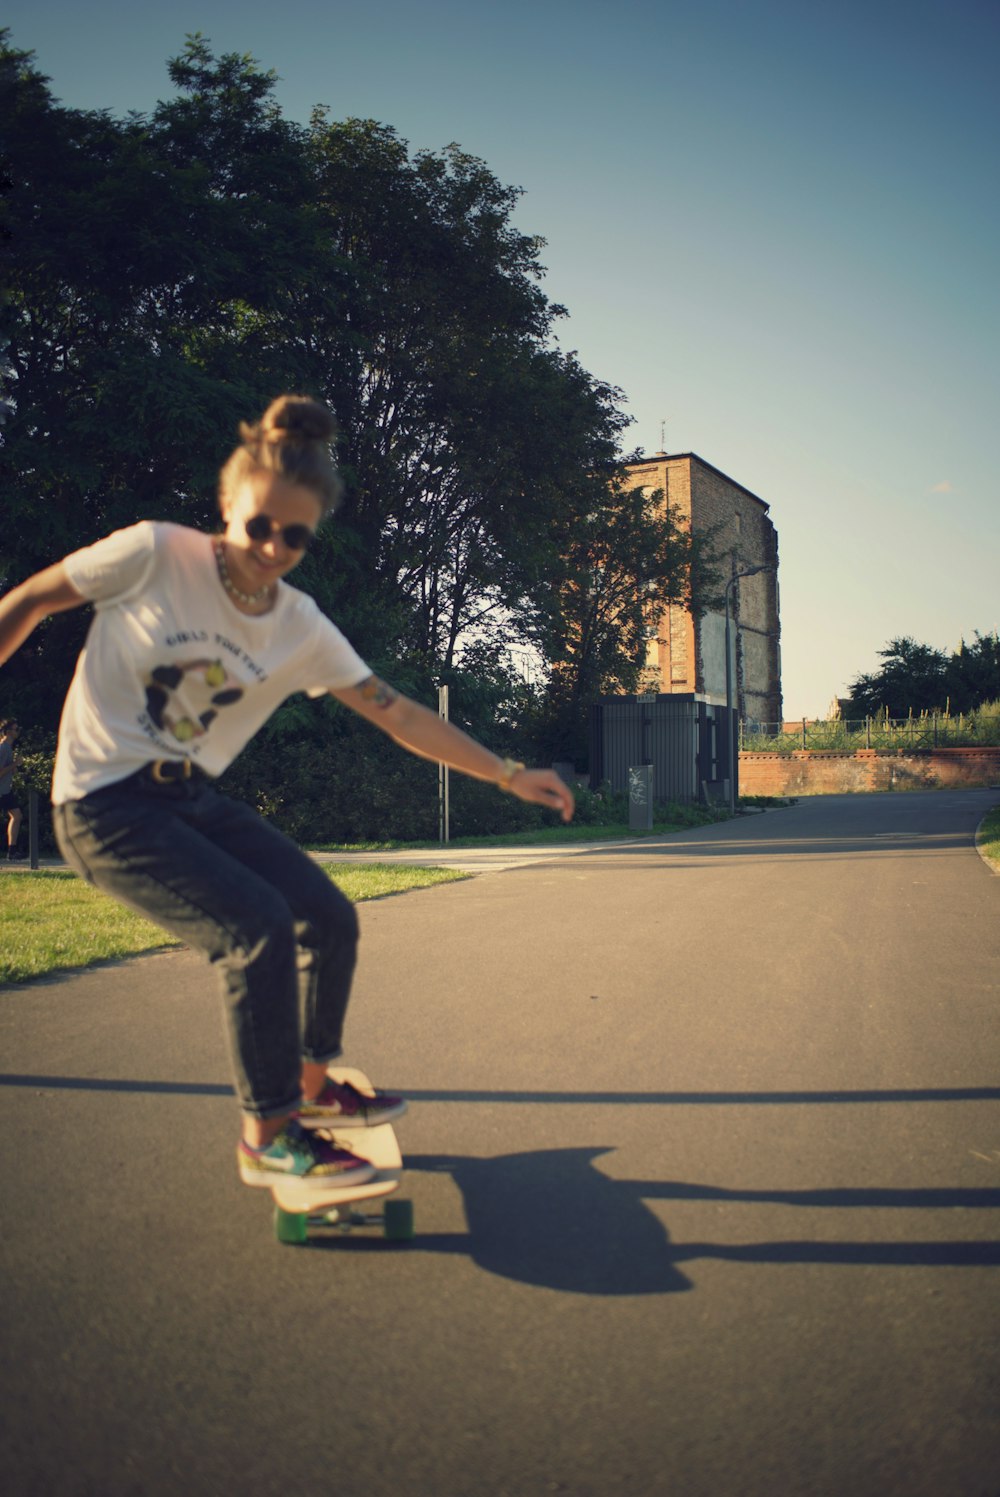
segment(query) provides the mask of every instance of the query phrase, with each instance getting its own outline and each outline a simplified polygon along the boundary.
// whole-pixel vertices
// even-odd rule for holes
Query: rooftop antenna
[[[657,456],[666,456],[665,435],[665,421],[661,421],[661,437],[660,450]]]

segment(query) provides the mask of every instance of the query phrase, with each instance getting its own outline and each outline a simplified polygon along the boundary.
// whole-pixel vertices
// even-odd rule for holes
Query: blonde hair
[[[287,481],[310,490],[319,500],[324,516],[335,511],[341,500],[344,486],[329,448],[338,429],[331,410],[307,396],[284,394],[273,400],[257,423],[240,423],[241,444],[234,450],[220,472],[220,501],[225,502],[238,485],[258,471],[274,472]]]

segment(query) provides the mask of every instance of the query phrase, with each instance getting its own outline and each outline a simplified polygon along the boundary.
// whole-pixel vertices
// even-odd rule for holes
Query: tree
[[[847,715],[857,717],[874,717],[881,713],[897,718],[942,707],[946,693],[945,683],[948,658],[945,652],[917,642],[910,636],[891,640],[884,649],[877,652],[884,664],[877,672],[858,676],[850,687],[850,703]]]
[[[636,692],[646,665],[648,647],[668,606],[677,604],[700,613],[713,602],[720,585],[713,548],[714,534],[694,536],[664,500],[663,491],[649,493],[627,484],[621,471],[609,479],[593,476],[587,508],[563,538],[563,575],[553,597],[545,654],[554,661],[538,731],[555,758],[585,763],[588,754],[586,717],[588,704],[601,694]]]
[[[858,676],[851,686],[847,715],[856,717],[884,715],[897,718],[920,712],[970,712],[988,702],[1000,700],[1000,640],[996,633],[986,634],[975,631],[972,645],[962,640],[958,649],[950,654],[907,637],[893,640],[877,654],[885,663],[878,672]]]
[[[945,693],[952,712],[969,712],[988,702],[1000,701],[1000,638],[995,632],[986,636],[975,630],[973,643],[968,646],[963,638],[957,651],[952,654],[945,672]]]
[[[0,560],[2,586],[117,527],[154,515],[210,528],[215,516],[215,478],[241,417],[260,409],[279,388],[301,389],[329,402],[341,422],[339,456],[347,481],[346,505],[304,562],[298,578],[376,666],[432,680],[459,668],[472,648],[499,671],[512,644],[547,646],[576,531],[603,507],[594,492],[614,475],[625,418],[619,392],[595,379],[551,335],[563,311],[542,292],[541,239],[521,233],[511,221],[519,194],[458,146],[413,154],[392,128],[372,121],[333,122],[319,109],[307,129],[285,121],[273,97],[274,76],[243,55],[214,56],[205,39],[195,35],[168,68],[177,94],[145,116],[66,110],[56,103],[28,54],[0,46],[6,109],[1,151],[12,183],[5,215],[11,238],[10,294],[0,330],[8,336],[10,418],[1,436],[8,518]],[[86,620],[76,612],[46,624],[5,674],[3,690],[22,717],[51,727]]]
[[[424,660],[455,666],[466,642],[489,626],[509,641],[523,639],[536,628],[538,586],[559,560],[553,537],[571,513],[579,474],[612,462],[624,421],[617,395],[547,343],[561,309],[549,303],[539,287],[541,240],[518,233],[510,221],[519,191],[501,185],[484,164],[456,147],[411,155],[393,129],[369,120],[331,124],[321,111],[312,123],[321,199],[337,248],[354,272],[348,356],[331,371],[330,397],[345,425],[348,471],[354,478],[350,518],[381,587],[405,599],[410,617],[404,643]]]
[[[12,264],[5,330],[10,341],[12,416],[5,434],[5,457],[15,478],[9,501],[30,519],[36,562],[144,515],[167,511],[198,523],[210,512],[216,459],[230,441],[237,417],[272,390],[273,373],[257,389],[252,367],[211,357],[221,338],[236,346],[249,309],[273,302],[272,281],[255,250],[266,233],[270,260],[290,255],[279,184],[290,202],[305,190],[306,172],[293,173],[295,130],[277,120],[265,101],[272,83],[245,59],[225,58],[211,68],[204,43],[196,39],[170,71],[190,96],[145,118],[60,109],[25,54],[6,51],[3,61],[10,87],[4,153],[11,165]]]
[[[244,57],[213,59],[204,41],[194,37],[170,71],[183,96],[150,116],[115,121],[107,114],[58,107],[30,56],[5,44],[0,47],[4,113],[0,152],[11,182],[5,225],[10,235],[8,290],[0,329],[7,346],[9,415],[2,436],[6,519],[0,559],[0,585],[10,583],[110,530],[153,515],[210,527],[215,517],[215,475],[234,438],[238,419],[262,407],[278,388],[300,386],[312,371],[277,331],[292,269],[312,285],[335,281],[327,242],[316,230],[304,131],[283,122],[269,98],[274,79]],[[6,670],[4,686],[22,716],[52,727],[87,620],[77,613],[50,621]]]

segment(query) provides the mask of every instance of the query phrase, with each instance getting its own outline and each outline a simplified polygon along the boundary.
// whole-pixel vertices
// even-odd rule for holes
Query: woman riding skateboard
[[[66,861],[89,882],[146,915],[207,957],[218,972],[226,1007],[243,1127],[237,1156],[242,1180],[256,1187],[293,1174],[327,1194],[338,1177],[348,1189],[373,1173],[371,1165],[317,1137],[314,1129],[386,1122],[406,1110],[400,1097],[363,1095],[327,1076],[327,1066],[339,1056],[356,955],[358,925],[354,907],[312,859],[251,809],[212,788],[215,780],[289,694],[330,694],[411,751],[572,818],[573,796],[556,774],[503,759],[376,677],[313,600],[284,581],[340,499],[342,485],[329,451],[336,424],[327,408],[306,397],[286,395],[274,401],[257,424],[240,426],[242,439],[220,473],[219,503],[224,529],[216,536],[172,523],[144,521],[120,530],[34,575],[0,599],[0,664],[7,660],[47,615],[93,603],[95,615],[63,709],[52,789],[56,835]]]

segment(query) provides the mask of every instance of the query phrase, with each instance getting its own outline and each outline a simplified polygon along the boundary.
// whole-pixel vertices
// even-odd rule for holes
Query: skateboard
[[[274,1230],[279,1243],[298,1245],[308,1242],[310,1227],[335,1227],[345,1233],[357,1227],[380,1227],[388,1241],[410,1241],[414,1234],[412,1201],[386,1199],[382,1210],[374,1212],[356,1209],[359,1204],[390,1197],[400,1188],[404,1165],[392,1123],[384,1122],[368,1128],[330,1129],[318,1130],[323,1137],[369,1161],[377,1170],[375,1177],[353,1187],[323,1193],[294,1180],[283,1180],[270,1187],[274,1203]],[[352,1084],[359,1091],[373,1096],[375,1089],[367,1077],[356,1069],[330,1067],[330,1074],[335,1080]]]

